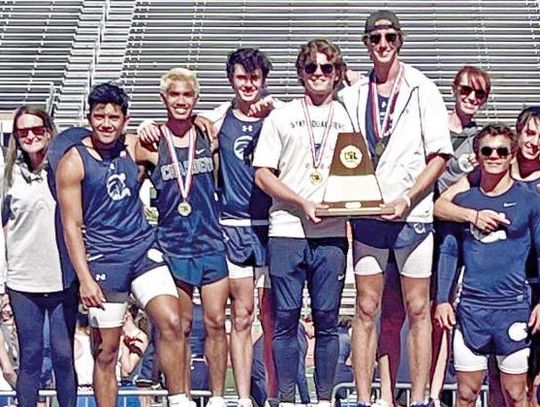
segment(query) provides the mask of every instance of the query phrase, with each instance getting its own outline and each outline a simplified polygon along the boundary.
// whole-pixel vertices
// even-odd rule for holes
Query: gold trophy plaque
[[[326,188],[322,204],[329,208],[316,210],[316,215],[321,217],[334,216],[372,216],[390,214],[394,214],[394,209],[385,205],[379,185],[375,175],[372,161],[361,133],[340,133],[337,139]]]

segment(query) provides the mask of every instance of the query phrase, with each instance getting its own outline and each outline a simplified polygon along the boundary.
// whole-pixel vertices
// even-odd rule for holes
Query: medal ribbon
[[[178,160],[173,141],[173,136],[170,130],[166,126],[166,131],[165,138],[169,154],[177,176],[177,182],[183,201],[186,202],[191,189],[193,177],[193,164],[195,153],[195,140],[196,142],[195,132],[192,127],[188,132],[189,141],[188,153],[188,157],[185,182],[183,181]]]
[[[334,110],[334,106],[331,102],[330,108],[326,122],[326,124],[318,154],[315,147],[315,142],[312,125],[307,106],[305,99],[301,100],[307,127],[309,135],[310,142],[310,146],[312,157],[312,164],[314,169],[317,169],[319,167],[322,160],[324,150],[326,146],[332,122]]]
[[[370,110],[375,133],[377,140],[381,140],[386,137],[391,133],[391,121],[390,119],[394,111],[403,75],[403,67],[401,64],[399,71],[393,84],[391,94],[389,98],[388,107],[383,118],[383,124],[380,123],[380,117],[374,71],[370,77],[370,101],[371,103]]]

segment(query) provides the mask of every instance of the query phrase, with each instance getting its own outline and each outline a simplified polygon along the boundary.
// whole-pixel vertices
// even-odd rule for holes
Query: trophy
[[[393,214],[395,209],[384,204],[381,191],[375,175],[373,165],[363,138],[360,133],[340,133],[337,139],[326,188],[322,204],[329,207],[325,209],[318,209],[315,214],[320,217],[335,216],[361,216]]]

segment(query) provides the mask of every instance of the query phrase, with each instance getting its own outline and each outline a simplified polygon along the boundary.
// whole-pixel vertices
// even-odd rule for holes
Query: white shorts
[[[416,278],[430,278],[432,271],[432,264],[434,240],[433,234],[429,233],[424,240],[415,245],[408,246],[400,249],[393,249],[400,274],[407,277]],[[364,276],[382,274],[387,267],[390,249],[382,249],[373,247],[354,240],[353,252],[354,250],[354,274]]]
[[[233,263],[227,259],[227,261],[226,259],[229,277],[229,279],[238,279],[250,277],[253,278],[254,274],[254,267],[252,266],[241,266]]]
[[[170,295],[177,298],[178,294],[175,284],[167,266],[163,265],[151,270],[143,274],[131,282],[131,291],[140,306],[143,310],[153,298],[164,295]],[[110,328],[121,327],[124,322],[125,315],[127,308],[127,302],[120,303],[106,302],[103,309],[92,307],[88,310],[89,325],[94,328]]]
[[[269,269],[268,265],[263,267],[256,267],[255,270],[255,288],[260,289],[258,288],[270,289],[271,287],[271,282],[269,273]]]
[[[478,354],[472,351],[465,343],[462,334],[459,329],[455,329],[453,337],[453,353],[455,369],[458,371],[466,372],[483,371],[487,370],[489,355]],[[528,372],[528,361],[530,350],[529,348],[524,348],[506,356],[496,356],[498,366],[501,372],[509,374],[522,374]]]

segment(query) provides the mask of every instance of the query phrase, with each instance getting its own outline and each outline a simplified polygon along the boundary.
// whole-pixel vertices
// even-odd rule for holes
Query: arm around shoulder
[[[465,222],[474,223],[477,212],[473,209],[461,207],[452,202],[455,196],[470,189],[470,185],[467,176],[465,175],[454,184],[447,188],[435,202],[434,209],[434,216],[440,220],[455,222]]]

